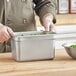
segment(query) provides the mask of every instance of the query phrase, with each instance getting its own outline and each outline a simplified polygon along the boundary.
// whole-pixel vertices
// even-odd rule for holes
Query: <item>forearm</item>
[[[35,7],[35,10],[38,16],[39,16],[42,23],[42,20],[45,15],[50,13],[51,16],[53,16],[53,23],[55,23],[56,22],[55,15],[56,15],[56,1],[55,0],[44,0],[42,1],[42,0],[40,0],[38,1],[38,0],[34,0],[35,1],[36,7]],[[36,2],[37,1],[37,2]]]

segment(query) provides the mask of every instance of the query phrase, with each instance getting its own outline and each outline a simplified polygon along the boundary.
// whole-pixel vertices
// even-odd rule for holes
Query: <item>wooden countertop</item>
[[[50,60],[40,61],[26,62],[16,62],[16,61],[12,59],[12,57],[11,53],[1,53],[0,56],[0,76],[76,76],[76,60],[74,60],[70,57],[69,57],[65,51],[66,50],[57,50],[55,54],[56,55],[54,59],[55,60]]]

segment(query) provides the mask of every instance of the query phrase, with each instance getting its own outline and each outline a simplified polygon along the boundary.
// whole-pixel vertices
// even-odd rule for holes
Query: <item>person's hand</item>
[[[53,22],[53,16],[49,13],[43,16],[43,20],[41,21],[43,21],[43,25],[45,29],[45,31],[55,31],[55,26]]]
[[[9,40],[13,34],[13,33],[12,29],[8,27],[3,25],[0,23],[0,43],[2,43]]]

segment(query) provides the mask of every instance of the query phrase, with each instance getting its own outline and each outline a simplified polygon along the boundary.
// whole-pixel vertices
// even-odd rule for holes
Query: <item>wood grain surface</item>
[[[12,55],[11,53],[0,53],[0,76],[76,76],[76,60],[74,60],[70,57],[68,56],[65,50],[56,50],[55,55],[55,56],[54,60],[49,60],[39,61],[25,62],[15,62],[17,61],[13,60]]]

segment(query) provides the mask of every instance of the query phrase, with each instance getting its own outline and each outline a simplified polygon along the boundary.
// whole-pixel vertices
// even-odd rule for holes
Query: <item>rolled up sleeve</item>
[[[43,16],[48,13],[51,13],[53,16],[53,23],[56,23],[56,17],[55,19],[56,11],[56,0],[33,0],[35,4],[36,4],[35,9],[36,14],[40,17],[40,21],[42,21]]]

